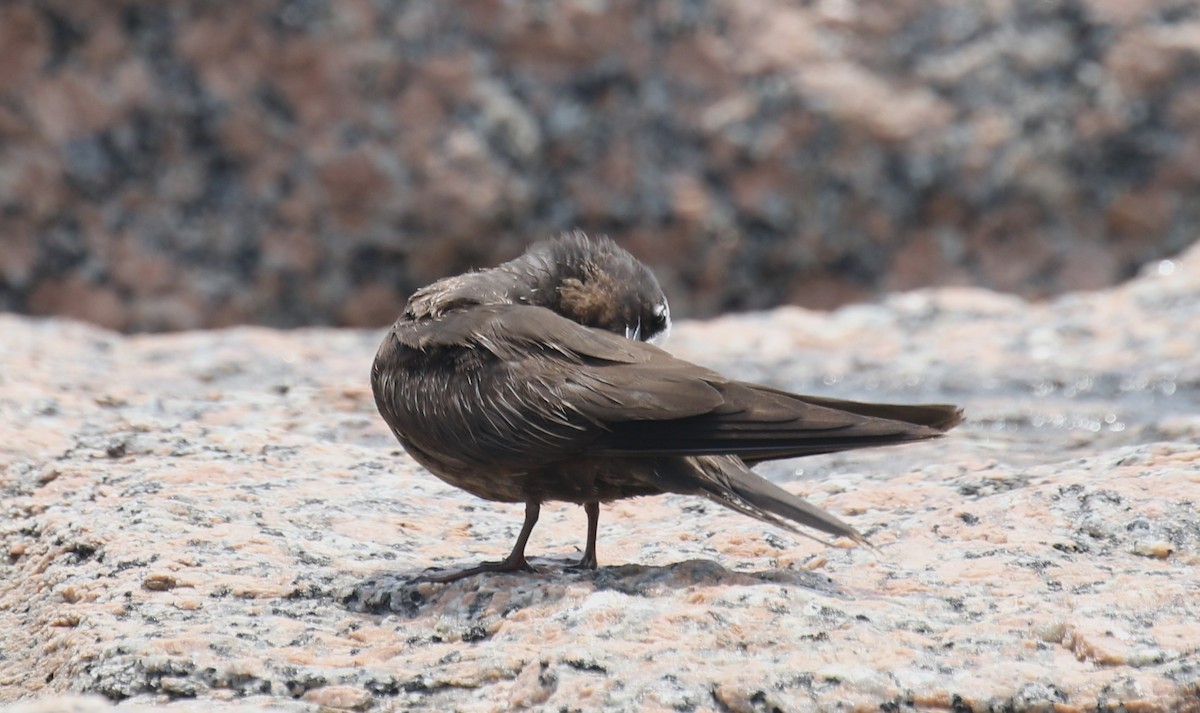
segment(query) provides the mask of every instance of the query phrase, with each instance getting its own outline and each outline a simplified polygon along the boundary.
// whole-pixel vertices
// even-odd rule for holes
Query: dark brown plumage
[[[748,463],[934,438],[961,422],[961,410],[951,405],[884,405],[798,395],[739,381],[676,358],[650,343],[670,331],[670,310],[655,278],[644,265],[610,241],[576,233],[534,245],[519,258],[492,269],[446,278],[416,292],[380,346],[372,370],[372,387],[379,411],[407,452],[441,479],[484,499],[526,503],[526,523],[508,558],[438,578],[444,582],[480,572],[530,569],[523,552],[542,502],[556,500],[583,504],[589,520],[586,548],[579,566],[594,568],[599,502],[671,492],[701,495],[734,510],[800,534],[797,524],[865,543],[854,528],[751,472]]]

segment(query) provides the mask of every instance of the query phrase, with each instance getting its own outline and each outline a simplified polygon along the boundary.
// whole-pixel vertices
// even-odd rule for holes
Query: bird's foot
[[[422,575],[422,579],[436,583],[448,583],[472,576],[485,573],[502,573],[523,572],[540,573],[541,571],[526,561],[524,557],[514,558],[510,557],[500,561],[486,562],[469,568],[444,574],[436,574]]]
[[[585,553],[581,559],[576,563],[566,566],[564,570],[571,571],[579,571],[596,570],[598,567],[598,562],[595,553]]]

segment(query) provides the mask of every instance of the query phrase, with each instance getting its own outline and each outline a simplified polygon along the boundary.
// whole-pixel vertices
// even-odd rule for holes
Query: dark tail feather
[[[846,537],[863,544],[869,544],[857,530],[833,515],[809,503],[745,468],[738,472],[730,473],[728,468],[724,470],[727,476],[725,483],[732,494],[756,511],[776,516],[770,519],[758,517],[780,525],[778,518],[819,530],[837,537]],[[792,532],[801,532],[786,522],[781,525]]]
[[[833,515],[809,503],[752,472],[739,458],[731,456],[701,456],[674,461],[681,468],[657,469],[656,475],[662,479],[658,484],[673,492],[700,494],[727,508],[827,545],[831,544],[796,526],[808,527],[839,537],[846,537],[856,542],[871,547],[870,543],[854,528]]]

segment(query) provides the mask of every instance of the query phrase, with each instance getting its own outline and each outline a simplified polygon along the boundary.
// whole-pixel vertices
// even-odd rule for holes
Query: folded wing
[[[596,448],[608,455],[704,455],[733,454],[749,463],[935,438],[961,420],[961,412],[954,406],[930,405],[912,406],[867,404],[801,396],[742,382],[727,382],[711,384],[721,396],[721,403],[706,413],[675,419],[641,423],[631,422],[614,423]]]
[[[466,449],[477,439],[494,458],[497,446],[514,456],[534,448],[543,454],[629,456],[738,455],[748,463],[931,438],[957,423],[962,414],[954,407],[938,405],[914,406],[868,404],[792,394],[767,387],[729,380],[710,370],[676,358],[654,346],[582,326],[542,308],[516,305],[491,305],[449,314],[439,319],[436,328],[418,325],[396,336],[408,346],[425,351],[465,345],[488,352],[492,357],[474,392],[454,391],[470,401],[450,410],[465,420],[462,440]]]

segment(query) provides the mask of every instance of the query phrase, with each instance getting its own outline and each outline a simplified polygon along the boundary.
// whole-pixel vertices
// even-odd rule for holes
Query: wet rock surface
[[[531,240],[576,227],[610,234],[653,265],[666,282],[678,315],[706,315],[792,303],[825,308],[931,284],[971,284],[1033,296],[1106,286],[1130,277],[1139,264],[1180,251],[1200,233],[1200,88],[1200,18],[1192,0],[1082,0],[933,2],[716,0],[413,3],[355,0],[250,0],[227,5],[200,0],[97,2],[9,0],[0,9],[0,283],[0,310],[78,318],[123,331],[179,330],[240,324],[382,326],[411,292],[436,278],[512,258]]]
[[[692,498],[671,496],[614,503],[602,508],[598,572],[563,571],[584,540],[584,515],[571,505],[546,506],[529,548],[543,574],[478,577],[447,585],[421,581],[422,573],[503,556],[521,524],[520,507],[485,503],[445,486],[404,456],[374,411],[365,377],[380,331],[238,329],[159,336],[124,336],[78,323],[0,315],[0,504],[0,699],[23,711],[95,711],[161,705],[183,710],[490,710],[519,707],[553,710],[1057,710],[1194,711],[1200,703],[1200,516],[1200,332],[1200,251],[1194,251],[1117,288],[1034,304],[980,290],[928,290],[824,314],[794,309],[678,325],[672,351],[741,377],[845,397],[885,400],[949,399],[964,405],[971,420],[939,442],[766,465],[765,475],[855,523],[879,549],[826,548]]]

